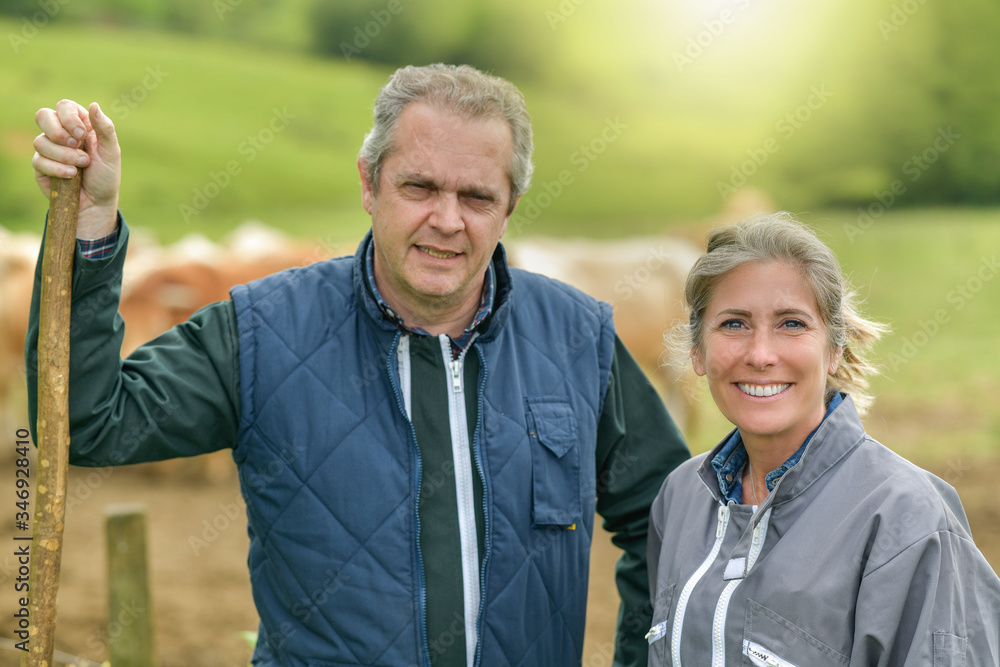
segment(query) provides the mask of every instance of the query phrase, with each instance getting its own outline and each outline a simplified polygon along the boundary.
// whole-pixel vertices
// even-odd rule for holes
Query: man
[[[590,546],[595,506],[625,552],[616,570],[622,599],[615,664],[645,665],[649,616],[645,551],[649,506],[667,472],[689,456],[680,435],[640,370],[614,334],[610,308],[567,286],[508,266],[499,240],[531,177],[531,126],[523,98],[511,84],[468,67],[435,66],[397,70],[376,99],[375,121],[358,158],[363,204],[373,225],[355,255],[291,270],[231,290],[231,300],[210,305],[120,362],[121,320],[115,312],[128,229],[117,210],[121,158],[112,122],[93,103],[88,111],[69,100],[39,111],[34,168],[44,194],[52,176],[66,177],[85,166],[74,283],[71,386],[72,462],[79,465],[123,464],[232,448],[246,502],[250,537],[249,569],[260,625],[255,665],[569,665],[581,662]],[[31,386],[36,382],[37,282],[26,353]]]

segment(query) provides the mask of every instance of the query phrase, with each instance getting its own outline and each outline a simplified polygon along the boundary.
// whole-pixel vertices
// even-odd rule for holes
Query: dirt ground
[[[142,503],[148,511],[148,533],[156,645],[161,667],[245,667],[251,654],[239,632],[256,629],[257,618],[252,601],[246,565],[247,543],[243,506],[234,472],[215,473],[214,481],[204,480],[204,463],[178,462],[166,472],[139,466],[102,471],[74,468],[71,474],[58,617],[57,650],[98,663],[106,659],[106,634],[116,628],[106,625],[107,599],[104,508],[123,503]],[[995,570],[1000,568],[1000,510],[990,501],[1000,474],[1000,457],[971,467],[933,470],[958,488],[970,518],[975,539]],[[609,667],[618,601],[611,574],[618,552],[604,533],[594,539],[585,667]],[[17,566],[12,547],[0,551],[0,637],[12,637],[17,598],[14,588]],[[0,665],[17,665],[21,653],[0,647]],[[12,515],[0,527],[0,539],[12,546]],[[232,462],[223,452],[212,463],[212,469],[232,469]],[[13,468],[5,462],[1,488],[9,488]],[[239,508],[239,516],[233,516],[234,505]]]

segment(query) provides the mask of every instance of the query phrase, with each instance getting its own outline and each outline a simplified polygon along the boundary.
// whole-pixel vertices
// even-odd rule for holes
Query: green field
[[[123,152],[123,212],[136,224],[156,230],[165,242],[195,231],[216,238],[246,218],[254,217],[301,234],[337,228],[350,235],[360,222],[355,211],[357,175],[352,161],[370,118],[370,101],[385,78],[385,72],[230,44],[151,32],[87,29],[54,25],[46,27],[0,67],[0,88],[17,92],[0,111],[0,173],[8,228],[35,228],[44,204],[31,180],[30,162],[35,110],[67,97],[85,104],[96,100],[115,122]],[[0,21],[0,33],[7,34],[16,24]]]
[[[362,138],[370,124],[371,102],[390,69],[328,60],[283,51],[159,33],[52,24],[0,60],[0,89],[10,91],[0,109],[0,224],[15,229],[39,229],[45,206],[32,180],[30,166],[35,110],[69,96],[83,103],[97,100],[116,123],[124,158],[122,209],[132,225],[152,230],[166,243],[195,232],[218,238],[250,217],[324,245],[356,239],[367,228],[354,161]],[[879,399],[868,423],[875,437],[916,459],[996,456],[1000,421],[994,397],[1000,392],[1000,355],[996,354],[1000,293],[995,254],[1000,247],[1000,209],[922,210],[897,206],[880,216],[859,220],[858,211],[800,213],[833,247],[867,299],[869,314],[894,328],[875,351],[885,373],[873,382]],[[715,184],[737,146],[748,145],[749,128],[714,123],[711,118],[623,102],[617,98],[525,84],[536,131],[536,178],[513,221],[511,234],[603,237],[701,228],[720,205]],[[691,435],[694,450],[709,448],[727,428],[705,396],[702,425]],[[0,20],[0,34],[17,33],[21,24]],[[569,185],[555,187],[563,172],[569,173]]]

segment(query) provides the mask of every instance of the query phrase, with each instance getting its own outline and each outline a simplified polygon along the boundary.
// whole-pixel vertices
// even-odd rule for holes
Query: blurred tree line
[[[881,0],[870,4],[847,2],[833,29],[835,38],[818,45],[827,62],[823,74],[838,101],[831,113],[817,113],[808,130],[775,160],[776,176],[794,188],[801,186],[802,205],[851,205],[892,201],[906,205],[948,204],[979,205],[1000,203],[1000,82],[1000,4],[992,0],[964,0],[943,3],[924,0]]]
[[[465,62],[487,70],[502,71],[506,76],[529,75],[543,57],[542,47],[547,26],[534,20],[537,14],[528,3],[497,0],[463,3],[447,0],[174,0],[90,0],[84,3],[67,0],[0,0],[0,14],[33,19],[37,22],[68,21],[156,29],[215,36],[313,52],[332,57],[363,60],[391,65],[438,62]]]
[[[23,20],[95,23],[191,33],[313,53],[333,58],[391,65],[463,61],[533,87],[564,91],[567,98],[611,106],[609,99],[662,115],[662,123],[678,129],[662,138],[691,137],[705,147],[705,157],[690,149],[663,152],[648,159],[692,161],[691,168],[706,174],[706,183],[734,184],[741,180],[775,193],[781,204],[796,208],[864,205],[889,196],[906,204],[1000,204],[1000,22],[1000,4],[993,0],[820,0],[780,5],[789,22],[754,36],[757,41],[727,52],[726,43],[741,27],[719,20],[723,12],[753,11],[765,4],[746,0],[720,0],[695,25],[684,27],[680,15],[697,1],[664,3],[653,0],[483,0],[474,3],[451,0],[97,0],[0,0],[0,12]],[[769,137],[781,142],[780,119],[802,101],[802,92],[820,82],[835,93],[829,106],[808,118],[808,128],[791,137],[756,167],[745,162],[766,148]],[[809,12],[827,17],[814,36],[793,22]],[[799,50],[772,61],[759,61],[760,53],[792,43]],[[704,122],[696,132],[676,122],[680,112]],[[690,53],[694,38],[701,41],[697,56],[681,66],[677,54]],[[784,87],[767,82],[782,77]]]

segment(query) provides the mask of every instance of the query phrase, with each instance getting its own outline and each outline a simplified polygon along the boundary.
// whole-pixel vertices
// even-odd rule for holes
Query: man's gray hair
[[[501,78],[487,74],[467,65],[434,64],[421,67],[409,66],[398,69],[380,91],[375,102],[373,127],[365,137],[359,155],[364,170],[374,192],[378,193],[380,173],[385,160],[395,150],[394,131],[399,117],[407,105],[416,101],[421,101],[458,114],[469,119],[500,117],[506,120],[511,130],[513,145],[513,157],[507,171],[511,192],[508,214],[512,211],[517,198],[529,189],[533,168],[531,157],[533,149],[531,120],[522,94],[514,85]]]

